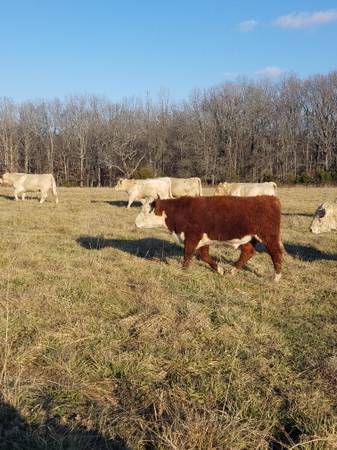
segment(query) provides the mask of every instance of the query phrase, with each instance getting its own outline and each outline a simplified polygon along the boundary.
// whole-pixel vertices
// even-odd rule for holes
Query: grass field
[[[273,268],[269,256],[260,250],[235,278],[228,273],[239,252],[217,245],[212,251],[228,269],[224,277],[212,272],[206,264],[194,259],[188,272],[181,269],[182,250],[166,232],[158,230],[137,230],[133,224],[140,207],[125,208],[125,195],[103,189],[59,189],[60,205],[55,205],[51,197],[41,206],[34,197],[24,202],[13,202],[11,189],[0,189],[1,270],[0,275],[0,450],[70,449],[147,449],[234,449],[337,449],[337,234],[312,235],[308,230],[312,214],[321,202],[337,198],[337,188],[280,188],[279,195],[283,206],[282,237],[287,253],[284,258],[283,277],[279,284],[273,283]]]

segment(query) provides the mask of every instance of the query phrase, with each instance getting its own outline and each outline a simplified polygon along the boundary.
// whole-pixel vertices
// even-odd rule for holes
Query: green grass
[[[221,277],[195,258],[188,272],[181,269],[182,250],[168,234],[160,230],[136,230],[134,223],[139,207],[125,208],[123,195],[110,189],[60,189],[58,206],[50,200],[41,206],[34,197],[24,202],[13,202],[10,189],[0,189],[1,256],[0,261],[0,449],[147,449],[309,449],[337,449],[337,401],[336,390],[337,368],[337,233],[314,236],[308,230],[312,214],[320,203],[337,198],[337,188],[279,188],[283,208],[282,237],[287,253],[284,258],[283,278],[279,284],[272,283],[273,269],[269,256],[260,250],[235,278],[228,273],[239,252],[218,245],[210,251],[229,269]]]

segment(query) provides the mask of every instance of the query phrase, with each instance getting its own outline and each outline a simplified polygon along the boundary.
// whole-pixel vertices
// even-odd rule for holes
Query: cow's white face
[[[13,185],[13,181],[10,173],[5,173],[0,180],[0,185],[7,187],[11,187]]]
[[[318,234],[331,231],[337,229],[337,204],[328,203],[328,202],[323,204],[316,210],[314,218],[310,227],[310,231],[315,234]]]
[[[154,209],[148,201],[143,206],[141,212],[137,216],[135,222],[137,228],[155,228],[162,227],[167,228],[165,221],[166,217],[165,211],[159,216],[154,213]]]

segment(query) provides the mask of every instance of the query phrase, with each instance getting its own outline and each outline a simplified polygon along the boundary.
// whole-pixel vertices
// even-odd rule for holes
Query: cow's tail
[[[202,193],[202,185],[201,180],[202,179],[198,178],[199,192],[199,196],[200,196],[204,195]]]
[[[169,198],[173,198],[172,191],[172,182],[170,177],[168,177],[169,185]]]
[[[58,201],[58,197],[56,187],[56,183],[53,175],[51,175],[51,179],[52,189],[53,194],[55,198],[55,202],[57,205]]]

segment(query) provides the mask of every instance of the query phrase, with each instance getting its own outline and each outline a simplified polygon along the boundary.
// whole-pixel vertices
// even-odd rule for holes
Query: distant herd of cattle
[[[163,227],[169,230],[184,246],[183,267],[188,268],[194,253],[209,264],[212,269],[223,275],[224,270],[209,254],[209,245],[219,240],[227,245],[240,250],[241,254],[232,271],[234,275],[253,255],[258,242],[263,243],[273,262],[275,273],[275,282],[280,280],[283,248],[280,236],[281,204],[276,196],[277,188],[275,182],[255,183],[221,183],[216,187],[215,196],[202,196],[202,187],[200,178],[180,178],[162,177],[142,180],[120,179],[114,190],[128,192],[128,209],[136,199],[143,204],[141,212],[137,215],[135,223],[138,228],[152,228]],[[55,180],[52,174],[5,173],[0,180],[0,185],[14,187],[15,201],[21,196],[24,201],[26,192],[41,192],[40,204],[44,202],[51,189],[57,204],[58,200]],[[315,234],[337,229],[337,203],[325,202],[316,210],[310,229]]]

